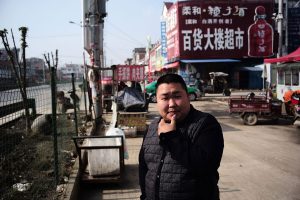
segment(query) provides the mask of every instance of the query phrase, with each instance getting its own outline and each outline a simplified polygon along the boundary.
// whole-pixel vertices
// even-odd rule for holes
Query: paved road
[[[50,85],[43,85],[39,86],[29,87],[27,89],[27,94],[28,98],[33,98],[35,99],[36,107],[37,114],[51,114],[52,112],[51,94],[51,90]],[[22,101],[21,93],[20,93],[19,89],[14,89],[12,90],[0,91],[0,106],[3,106]],[[22,115],[23,115],[24,111],[18,111],[18,112],[8,115],[2,118],[0,118],[0,125],[11,121]],[[64,84],[57,84],[57,90],[59,91],[61,90],[65,92],[65,96],[69,98],[69,93],[66,93],[73,88],[71,83],[66,83]],[[77,90],[76,92],[82,100],[83,103],[83,94],[78,88],[79,82],[76,82],[76,86]],[[82,109],[84,108],[83,106]]]
[[[211,113],[217,117],[223,128],[225,143],[224,153],[220,169],[220,180],[219,184],[222,200],[300,200],[300,124],[299,120],[295,125],[289,125],[284,121],[280,121],[278,125],[272,125],[270,121],[262,121],[256,126],[244,126],[242,120],[237,117],[228,115],[227,111],[227,106],[222,104],[211,101],[198,101],[193,103],[196,108]],[[128,200],[139,199],[138,170],[138,152],[143,138],[129,138],[127,141],[130,157],[126,162],[125,180],[120,184],[114,185],[82,185],[79,198],[87,200],[93,199],[97,200],[128,199]],[[152,118],[156,113],[154,105],[156,104],[151,104],[150,107]]]
[[[299,121],[294,125],[287,125],[287,121],[279,121],[280,125],[275,125],[268,121],[260,121],[260,124],[256,126],[244,126],[242,120],[237,117],[232,118],[222,111],[228,107],[220,105],[216,106],[213,104],[204,102],[198,109],[209,111],[212,107],[213,113],[218,119],[222,125],[224,133],[225,145],[224,154],[220,169],[220,174],[221,178],[220,183],[221,199],[226,200],[234,199],[253,200],[259,199],[266,200],[300,200],[300,125]]]

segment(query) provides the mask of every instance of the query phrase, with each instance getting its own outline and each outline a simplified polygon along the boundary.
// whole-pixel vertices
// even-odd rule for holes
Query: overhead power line
[[[110,25],[117,30],[121,32],[126,36],[131,39],[131,40],[136,42],[138,44],[143,46],[144,44],[140,41],[136,40],[136,38],[134,38],[124,31],[118,27],[114,25],[110,22],[106,23],[109,25]]]
[[[34,39],[38,39],[51,38],[55,38],[70,37],[80,37],[78,36],[82,37],[82,35],[80,34],[67,34],[65,35],[55,35],[41,36],[28,36],[28,38]]]

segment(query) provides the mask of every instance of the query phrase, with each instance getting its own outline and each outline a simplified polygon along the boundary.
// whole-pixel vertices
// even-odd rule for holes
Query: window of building
[[[285,81],[285,85],[291,85],[291,71],[287,71],[283,74],[285,74],[285,79],[284,77]]]
[[[292,73],[292,85],[297,86],[299,85],[299,71],[297,70],[293,70]]]
[[[278,70],[278,84],[283,85],[284,85],[284,71],[280,70]]]

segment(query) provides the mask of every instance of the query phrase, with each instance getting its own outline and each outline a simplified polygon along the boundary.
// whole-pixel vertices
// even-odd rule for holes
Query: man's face
[[[166,122],[170,122],[173,115],[176,115],[176,121],[181,121],[186,117],[190,110],[190,104],[189,97],[187,93],[181,85],[182,84],[176,83],[164,83],[158,86],[156,94],[157,96],[157,107],[159,112],[162,117]]]

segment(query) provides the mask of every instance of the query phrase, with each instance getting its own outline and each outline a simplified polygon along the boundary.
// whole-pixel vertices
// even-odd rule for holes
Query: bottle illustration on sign
[[[274,34],[273,27],[265,20],[266,16],[266,14],[265,7],[261,6],[257,6],[255,9],[254,23],[248,27],[248,56],[253,57],[268,57],[273,55],[273,46]]]

